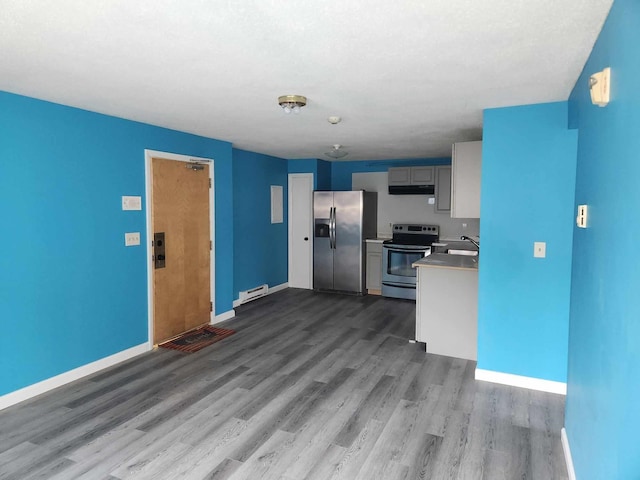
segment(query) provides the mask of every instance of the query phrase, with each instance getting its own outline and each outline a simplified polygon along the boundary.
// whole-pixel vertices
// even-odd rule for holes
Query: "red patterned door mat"
[[[233,330],[220,328],[209,326],[205,326],[186,333],[178,337],[159,345],[159,347],[177,350],[188,353],[194,353],[205,347],[217,342],[237,332]]]

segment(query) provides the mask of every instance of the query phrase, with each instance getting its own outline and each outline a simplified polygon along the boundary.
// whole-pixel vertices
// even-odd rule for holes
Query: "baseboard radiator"
[[[250,301],[268,294],[269,288],[267,284],[264,284],[254,288],[244,291],[239,292],[239,297],[240,305]]]

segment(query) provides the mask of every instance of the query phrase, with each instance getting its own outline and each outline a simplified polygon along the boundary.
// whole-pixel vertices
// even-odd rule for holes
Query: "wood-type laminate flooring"
[[[5,479],[274,479],[282,480],[323,479],[492,479],[567,479],[560,439],[565,398],[560,396],[474,381],[475,362],[424,353],[422,344],[413,344],[415,303],[373,296],[357,297],[288,289],[237,308],[237,317],[220,325],[238,330],[235,335],[191,355],[161,348],[0,412],[0,478]]]

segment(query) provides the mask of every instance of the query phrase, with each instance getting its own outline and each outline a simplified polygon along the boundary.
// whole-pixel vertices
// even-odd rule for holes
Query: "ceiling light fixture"
[[[348,152],[342,149],[341,150],[342,146],[339,144],[334,144],[331,151],[325,153],[326,156],[336,159],[339,159],[344,157],[348,155]]]
[[[279,105],[283,108],[284,112],[288,114],[292,112],[296,114],[300,112],[301,107],[305,106],[307,102],[306,97],[301,95],[286,95],[278,97],[278,101]]]

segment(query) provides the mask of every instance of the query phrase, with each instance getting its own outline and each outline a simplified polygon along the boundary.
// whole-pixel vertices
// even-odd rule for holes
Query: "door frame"
[[[311,172],[307,173],[289,173],[288,176],[288,282],[291,277],[292,267],[292,248],[291,248],[293,240],[292,197],[292,178],[310,178],[311,182],[311,193],[309,217],[309,222],[311,226],[311,231],[309,239],[310,245],[309,266],[309,281],[310,289],[313,289],[313,207],[314,175],[314,173]]]
[[[147,282],[148,304],[148,343],[151,350],[153,348],[154,314],[153,310],[154,302],[154,278],[153,249],[152,244],[153,234],[152,213],[151,209],[152,203],[152,157],[160,158],[188,163],[193,162],[209,163],[209,177],[211,186],[209,190],[210,236],[212,244],[210,258],[210,296],[213,307],[209,317],[210,324],[214,320],[215,314],[215,209],[214,159],[145,149],[145,203],[147,251]]]

